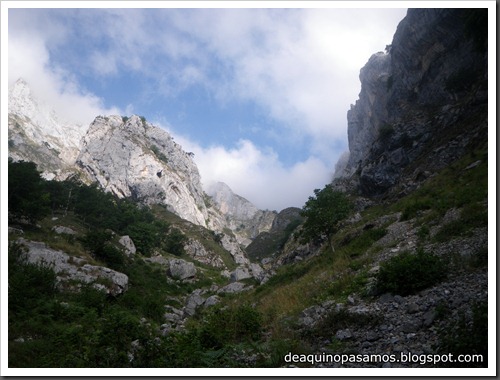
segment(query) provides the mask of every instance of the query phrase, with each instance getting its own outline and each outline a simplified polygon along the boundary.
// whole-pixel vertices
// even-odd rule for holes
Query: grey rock
[[[58,234],[76,235],[76,231],[68,227],[62,226],[55,226],[51,229]]]
[[[464,23],[459,21],[464,17],[465,10],[411,9],[399,25],[389,50],[372,55],[360,72],[361,89],[359,98],[347,113],[349,149],[348,159],[344,155],[334,181],[342,187],[361,190],[363,195],[385,194],[397,185],[406,192],[414,189],[431,174],[437,172],[465,154],[477,136],[487,131],[487,121],[482,109],[487,100],[485,95],[487,72],[487,54],[476,49],[472,41],[464,37]],[[458,83],[450,87],[450,80],[461,72],[474,73],[470,88]],[[456,129],[457,123],[468,117],[473,117],[476,121],[465,129]],[[420,159],[419,167],[426,170],[404,172],[408,165]],[[437,124],[440,132],[448,136],[446,140],[434,139]],[[464,95],[471,96],[466,105],[462,101]]]
[[[208,297],[205,301],[203,305],[204,307],[208,307],[213,306],[219,303],[220,301],[220,297],[216,295],[211,295],[213,296]]]
[[[129,256],[134,254],[136,253],[136,249],[135,245],[133,241],[128,235],[125,235],[120,237],[119,242],[125,249],[125,253]]]
[[[23,235],[24,233],[24,231],[22,229],[11,227],[9,225],[8,230],[8,234]]]
[[[240,281],[244,279],[247,279],[252,277],[250,273],[249,272],[248,268],[244,267],[239,267],[234,270],[230,275],[230,281],[232,282],[236,282]]]
[[[183,280],[196,276],[196,269],[193,263],[180,259],[171,259],[169,263],[168,275],[174,279]]]
[[[393,295],[389,293],[384,293],[386,294],[381,295],[378,300],[379,303],[390,303],[394,301],[394,297]]]
[[[198,307],[204,304],[205,300],[205,298],[201,296],[202,291],[200,290],[202,289],[196,289],[187,299],[186,304],[184,309],[184,313],[188,316],[192,316],[195,314]]]
[[[92,181],[97,183],[105,190],[111,192],[120,198],[133,197],[147,204],[163,204],[182,218],[198,225],[205,226],[208,218],[208,212],[204,202],[204,195],[198,170],[191,156],[178,145],[166,131],[145,121],[138,116],[133,115],[126,120],[119,116],[97,117],[89,127],[81,142],[81,149],[76,162],[79,167]]]
[[[218,268],[225,268],[225,264],[219,255],[212,251],[206,248],[202,243],[197,240],[190,238],[184,246],[184,250],[186,253],[188,255],[198,262]]]
[[[228,185],[222,182],[218,182],[210,187],[207,191],[212,197],[213,201],[225,219],[227,225],[235,235],[237,244],[247,246],[260,232],[269,231],[277,214],[276,211],[260,210],[254,205],[246,199],[236,194],[230,189]],[[237,264],[244,264],[238,261]]]
[[[426,327],[428,327],[432,325],[437,316],[436,310],[434,309],[432,309],[428,311],[423,315],[423,325]]]
[[[366,336],[366,341],[371,342],[373,342],[380,339],[381,337],[381,335],[376,331],[369,331]]]
[[[46,265],[53,269],[57,276],[58,286],[64,288],[75,282],[79,283],[90,284],[96,288],[114,296],[121,294],[128,289],[128,276],[123,273],[115,271],[106,267],[87,264],[85,259],[78,257],[70,256],[64,252],[48,248],[45,243],[30,241],[23,239],[17,241],[28,249],[26,255],[28,262],[42,265]]]
[[[418,331],[420,329],[421,323],[420,321],[407,321],[403,323],[400,328],[400,331],[404,333],[414,333]]]
[[[338,330],[335,335],[335,336],[338,340],[343,341],[348,340],[353,338],[353,335],[350,329],[345,329],[341,330]]]
[[[241,248],[236,238],[226,234],[223,234],[220,240],[221,245],[231,254],[236,264],[241,265],[248,265],[249,261],[244,252]]]
[[[252,286],[247,286],[246,288],[244,283],[238,282],[233,282],[223,287],[217,291],[218,294],[225,293],[237,293],[248,290],[252,288]]]
[[[406,311],[407,313],[412,314],[416,313],[420,310],[418,305],[415,303],[409,303],[407,306]]]
[[[398,304],[402,304],[404,302],[404,298],[399,295],[395,295],[394,297],[394,301],[398,303]]]

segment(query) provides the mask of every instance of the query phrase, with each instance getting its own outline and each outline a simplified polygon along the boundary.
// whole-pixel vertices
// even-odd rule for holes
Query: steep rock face
[[[300,215],[301,209],[292,207],[283,210],[276,216],[269,231],[261,232],[246,249],[247,254],[250,259],[260,261],[276,254],[282,249],[285,243],[297,226],[303,221],[303,217]]]
[[[233,231],[237,238],[239,243],[246,246],[260,233],[270,229],[277,214],[275,211],[264,210],[260,210],[254,205],[246,199],[236,194],[224,183],[218,182],[209,190],[216,207],[225,219],[227,227]]]
[[[64,178],[74,163],[79,151],[79,143],[86,130],[85,126],[61,120],[51,108],[37,100],[29,86],[23,79],[18,79],[9,92],[9,156],[15,160],[31,161],[36,163],[47,178]]]
[[[487,55],[485,44],[486,11],[466,9],[410,9],[406,17],[398,26],[392,45],[387,47],[387,53],[378,53],[372,56],[360,74],[362,88],[358,99],[348,112],[349,159],[343,173],[344,179],[350,176],[363,195],[380,195],[397,185],[410,188],[424,178],[422,167],[429,173],[442,169],[484,138],[487,129]]]
[[[127,119],[120,116],[97,117],[91,125],[81,144],[81,151],[77,159],[77,164],[88,175],[92,182],[96,182],[104,189],[113,193],[119,197],[130,197],[146,204],[166,204],[170,210],[182,218],[199,225],[206,226],[207,212],[199,172],[190,155],[182,150],[167,132],[134,115]]]

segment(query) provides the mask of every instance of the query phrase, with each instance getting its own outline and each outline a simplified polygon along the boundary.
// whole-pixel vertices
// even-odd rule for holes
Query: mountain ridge
[[[237,223],[231,223],[231,217],[220,210],[212,207],[218,203],[210,200],[201,183],[201,178],[191,153],[185,152],[167,131],[153,125],[140,116],[97,116],[88,127],[70,123],[60,119],[48,105],[40,103],[33,94],[27,82],[20,78],[9,91],[9,156],[16,161],[22,160],[35,162],[43,173],[44,178],[62,180],[76,174],[88,183],[94,182],[104,189],[120,197],[129,197],[147,204],[165,204],[170,210],[186,220],[219,232],[227,228],[235,234],[241,244],[247,245],[255,235],[254,229],[260,232],[270,226],[271,219],[267,224],[258,219],[244,218]],[[246,208],[252,209],[252,215],[267,215],[267,211],[261,211],[245,199]],[[224,201],[226,207],[233,201],[241,203],[239,196],[233,195]],[[242,222],[248,225],[246,229],[239,228]],[[268,220],[274,214],[269,213]]]

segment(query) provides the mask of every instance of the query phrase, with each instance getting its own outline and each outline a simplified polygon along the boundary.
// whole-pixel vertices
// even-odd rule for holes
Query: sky
[[[280,210],[292,206],[301,207],[316,188],[321,188],[331,181],[337,159],[347,150],[347,112],[360,93],[359,72],[371,56],[391,43],[398,24],[406,14],[405,8],[343,9],[328,1],[320,3],[323,8],[310,8],[308,2],[294,3],[295,8],[240,8],[239,2],[224,2],[225,8],[163,8],[168,2],[157,2],[161,9],[143,9],[139,1],[136,8],[106,8],[96,9],[74,8],[9,8],[8,13],[8,76],[10,85],[22,76],[29,84],[34,93],[66,119],[88,124],[99,114],[143,115],[148,121],[169,131],[185,150],[193,153],[206,190],[216,181],[221,181],[262,209]],[[93,7],[103,6],[101,2],[92,2]]]

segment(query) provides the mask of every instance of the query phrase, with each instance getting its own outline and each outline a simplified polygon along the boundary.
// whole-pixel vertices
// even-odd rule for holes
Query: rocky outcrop
[[[96,288],[114,296],[118,295],[124,292],[128,289],[128,276],[123,273],[118,272],[106,267],[92,265],[88,264],[87,260],[80,257],[70,256],[64,252],[47,247],[45,243],[19,239],[17,242],[26,248],[26,259],[28,263],[45,265],[53,269],[57,276],[58,287],[65,289],[73,289],[77,290],[83,284],[90,284]]]
[[[125,252],[128,256],[133,255],[136,253],[136,249],[135,245],[133,241],[128,235],[125,235],[120,237],[119,242],[124,248],[125,250]]]
[[[205,248],[205,246],[197,240],[189,238],[184,246],[184,250],[187,255],[191,257],[198,262],[218,268],[224,268],[226,267],[223,261],[219,255],[209,249]]]
[[[270,229],[277,214],[275,211],[264,210],[260,210],[254,205],[246,199],[236,194],[224,183],[218,182],[208,190],[216,207],[225,219],[225,224],[236,236],[239,244],[246,246],[260,233]]]
[[[183,280],[196,276],[197,271],[193,263],[180,259],[174,259],[169,261],[168,275],[173,278],[179,280]]]
[[[419,168],[425,168],[428,174],[441,169],[463,155],[485,137],[487,128],[487,53],[484,45],[486,16],[486,10],[460,9],[410,9],[406,18],[399,24],[392,43],[385,53],[374,54],[360,71],[361,91],[358,99],[348,112],[349,158],[341,177],[352,178],[363,195],[380,195],[399,185],[401,191],[409,191],[426,177]],[[340,181],[335,181],[343,187],[351,187]]]
[[[283,210],[277,214],[273,221],[271,228],[267,231],[260,233],[246,249],[247,254],[250,259],[256,261],[260,261],[265,258],[278,254],[283,248],[288,238],[295,229],[303,220],[302,216],[300,215],[301,209],[291,207]]]
[[[204,202],[204,195],[198,170],[190,154],[183,151],[167,132],[146,122],[142,117],[134,116],[125,119],[120,116],[96,117],[82,141],[81,151],[76,162],[89,177],[92,182],[97,182],[104,190],[109,191],[119,197],[128,197],[147,204],[163,204],[180,217],[198,225],[206,226],[207,211]]]

